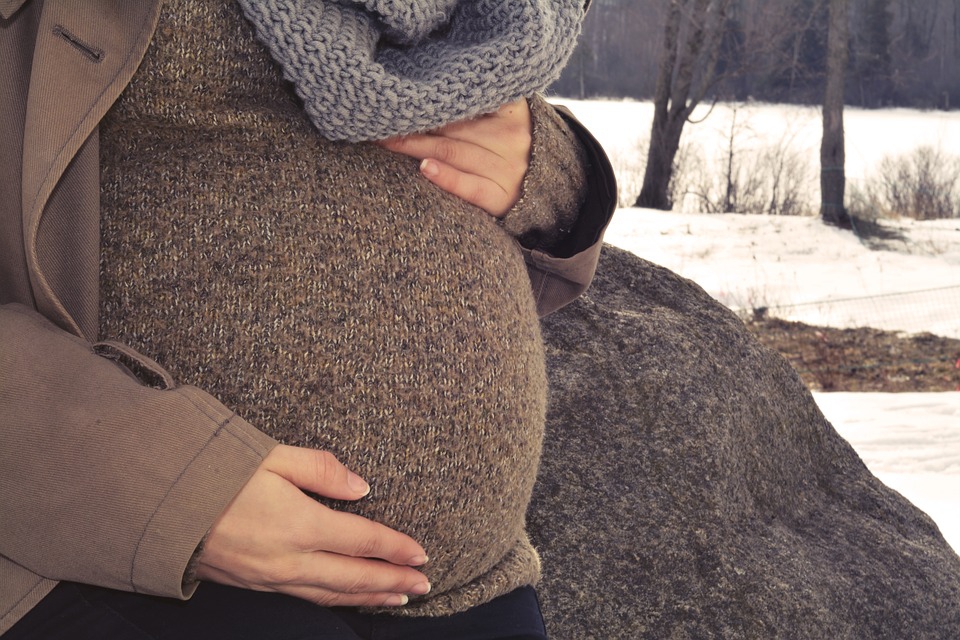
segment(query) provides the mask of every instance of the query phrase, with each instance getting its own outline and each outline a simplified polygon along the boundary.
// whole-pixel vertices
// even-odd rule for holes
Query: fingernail
[[[429,560],[429,557],[425,555],[420,555],[414,557],[409,560],[408,565],[411,566],[418,566],[426,564]]]
[[[406,605],[409,601],[409,597],[406,595],[394,595],[387,598],[384,603],[385,606],[402,606]]]
[[[418,584],[411,588],[411,593],[418,595],[423,595],[427,594],[431,591],[432,585],[428,582],[424,582]]]
[[[433,162],[428,159],[424,159],[420,165],[420,170],[423,175],[427,177],[436,177],[439,173],[439,168],[437,164]]]
[[[368,483],[359,476],[352,472],[348,472],[347,482],[349,487],[355,491],[360,493],[365,497],[370,491],[370,487]]]

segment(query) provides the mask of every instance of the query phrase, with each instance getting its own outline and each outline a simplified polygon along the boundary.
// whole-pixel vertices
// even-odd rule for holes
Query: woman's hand
[[[520,198],[522,184],[529,165],[532,140],[532,122],[529,107],[525,98],[502,106],[497,112],[470,120],[455,123],[425,134],[415,134],[386,140],[379,143],[386,148],[421,160],[420,170],[425,177],[444,190],[463,199],[497,217],[503,217]]]
[[[409,594],[425,594],[431,588],[426,576],[410,567],[425,564],[426,556],[422,547],[407,536],[364,518],[330,509],[304,494],[304,490],[335,499],[358,500],[370,491],[366,482],[348,470],[329,453],[308,449],[279,445],[270,452],[253,476],[231,503],[211,529],[199,560],[198,578],[253,590],[281,592],[327,606],[397,606],[406,604]]]

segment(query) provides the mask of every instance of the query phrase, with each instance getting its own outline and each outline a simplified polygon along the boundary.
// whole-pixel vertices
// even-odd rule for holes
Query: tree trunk
[[[634,206],[665,210],[670,210],[673,205],[670,192],[670,183],[672,179],[674,168],[673,163],[679,148],[679,142],[682,131],[683,121],[670,120],[668,117],[659,127],[655,123],[651,133],[651,139],[641,192]]]
[[[827,73],[823,107],[823,134],[821,148],[821,218],[825,223],[850,229],[851,223],[845,207],[845,156],[843,115],[845,75],[848,58],[848,31],[849,27],[848,0],[830,0],[829,19]]]
[[[671,151],[666,141],[668,130],[671,87],[676,61],[681,18],[681,0],[671,0],[665,26],[663,47],[654,96],[654,116],[642,189],[636,201],[636,206],[665,210],[669,210],[672,206],[669,195],[669,184],[672,173],[672,164],[677,150]]]
[[[726,18],[726,12],[732,0],[671,0],[665,25],[663,46],[654,98],[654,117],[643,185],[635,206],[667,210],[672,208],[670,185],[683,127],[689,116],[703,98],[714,80]],[[688,26],[682,40],[684,20]]]

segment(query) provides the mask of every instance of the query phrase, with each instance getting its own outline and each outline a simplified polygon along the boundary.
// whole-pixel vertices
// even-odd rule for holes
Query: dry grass
[[[825,391],[896,392],[917,391],[960,391],[960,340],[927,334],[908,335],[868,328],[840,329],[813,326],[771,318],[749,320],[748,326],[761,342],[785,355],[811,389]]]

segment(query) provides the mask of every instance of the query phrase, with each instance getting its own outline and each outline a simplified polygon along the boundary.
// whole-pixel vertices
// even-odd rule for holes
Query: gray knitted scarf
[[[436,128],[451,122],[491,112],[503,104],[545,89],[559,74],[575,45],[584,11],[584,0],[238,0],[248,18],[303,100],[308,115],[325,138],[354,141],[373,140]]]

